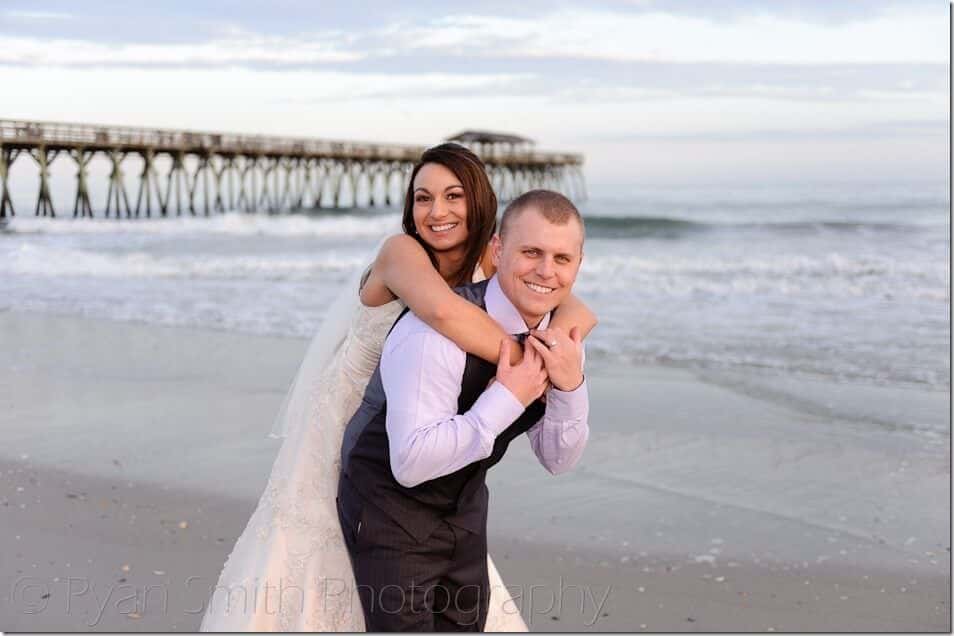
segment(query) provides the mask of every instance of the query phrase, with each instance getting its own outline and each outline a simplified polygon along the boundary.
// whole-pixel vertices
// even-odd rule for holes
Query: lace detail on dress
[[[289,432],[276,457],[267,485],[246,527],[225,564],[202,621],[200,631],[366,631],[349,558],[340,527],[335,503],[340,467],[340,451],[345,426],[357,408],[369,380],[378,363],[387,333],[405,305],[398,300],[378,307],[359,306],[346,337],[315,385],[308,388],[308,423]],[[485,631],[528,631],[488,555],[488,566],[492,588],[491,607]]]

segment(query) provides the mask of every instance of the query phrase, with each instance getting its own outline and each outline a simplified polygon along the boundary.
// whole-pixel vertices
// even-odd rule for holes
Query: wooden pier
[[[157,216],[206,215],[233,210],[274,213],[323,207],[341,207],[342,200],[356,201],[359,190],[366,193],[366,203],[371,206],[400,205],[395,185],[402,198],[407,176],[425,148],[421,146],[174,130],[11,120],[0,120],[0,219],[15,215],[10,189],[10,170],[16,160],[32,160],[39,172],[39,187],[34,215],[56,217],[50,185],[50,168],[55,160],[72,161],[77,175],[72,217],[95,217],[90,198],[89,163],[97,154],[109,161],[105,217],[135,218]],[[504,202],[532,188],[552,188],[578,200],[586,197],[582,154],[539,152],[531,141],[521,137],[479,131],[466,131],[450,138],[475,150],[484,162],[498,196]],[[139,179],[134,198],[129,196],[125,175],[130,168]]]

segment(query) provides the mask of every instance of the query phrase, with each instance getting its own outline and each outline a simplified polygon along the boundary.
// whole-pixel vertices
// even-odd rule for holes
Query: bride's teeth
[[[437,225],[431,226],[432,231],[439,232],[448,230],[456,226],[458,223],[451,223],[449,224],[441,225]]]

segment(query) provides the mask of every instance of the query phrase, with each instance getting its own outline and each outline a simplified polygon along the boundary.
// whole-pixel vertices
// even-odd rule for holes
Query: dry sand
[[[682,372],[655,369],[589,374],[594,393],[593,438],[580,470],[556,479],[546,474],[519,443],[492,474],[491,553],[532,631],[950,631],[950,542],[947,437],[904,436],[893,429],[870,436],[862,425],[839,427],[805,407],[799,416],[777,394],[765,401]],[[198,627],[209,590],[260,494],[278,443],[264,437],[304,348],[302,341],[7,312],[1,314],[0,446],[0,629],[8,631],[191,631]],[[923,420],[937,417],[942,400],[918,393],[903,398],[923,408]],[[875,522],[866,516],[870,506],[884,515]],[[754,440],[767,437],[775,441],[760,448]],[[870,499],[888,487],[890,498]]]

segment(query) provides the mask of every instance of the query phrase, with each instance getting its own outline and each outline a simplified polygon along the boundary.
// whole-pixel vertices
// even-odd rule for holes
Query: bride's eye
[[[425,195],[417,195],[415,198],[415,202],[418,203],[424,203],[428,201],[429,201],[429,196]]]

